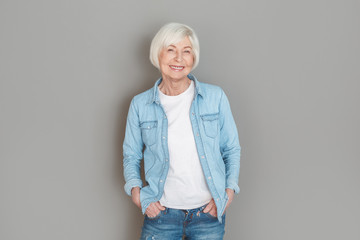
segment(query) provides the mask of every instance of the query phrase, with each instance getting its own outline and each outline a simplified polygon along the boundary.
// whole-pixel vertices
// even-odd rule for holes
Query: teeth
[[[171,68],[179,70],[184,68],[183,67],[171,66]]]

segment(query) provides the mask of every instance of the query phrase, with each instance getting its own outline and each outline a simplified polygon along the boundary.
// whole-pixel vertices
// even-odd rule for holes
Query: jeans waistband
[[[205,210],[205,208],[208,204],[208,203],[200,207],[192,209],[177,209],[180,210],[186,213],[193,212],[202,211],[204,208]]]

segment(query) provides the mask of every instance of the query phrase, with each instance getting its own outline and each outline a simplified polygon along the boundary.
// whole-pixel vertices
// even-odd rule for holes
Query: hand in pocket
[[[152,202],[147,208],[145,212],[146,215],[150,218],[155,218],[160,212],[161,211],[165,210],[165,207],[161,205],[159,201],[155,202]]]

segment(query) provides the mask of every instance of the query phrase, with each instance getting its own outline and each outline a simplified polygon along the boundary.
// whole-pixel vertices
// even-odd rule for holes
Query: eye
[[[175,50],[171,48],[170,48],[166,51],[171,52]]]
[[[190,50],[186,50],[183,52],[187,53],[191,53],[191,51]]]

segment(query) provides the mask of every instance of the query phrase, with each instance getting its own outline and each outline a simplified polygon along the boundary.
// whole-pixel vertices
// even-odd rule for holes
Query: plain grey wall
[[[138,238],[143,217],[123,191],[122,158],[121,148],[127,111],[132,97],[152,86],[159,74],[148,60],[150,41],[160,27],[170,21],[188,24],[196,30],[201,44],[200,64],[194,72],[199,80],[220,85],[228,95],[239,130],[242,153],[240,181],[241,193],[237,196],[228,212],[225,240],[300,240],[305,239],[360,240],[360,162],[360,110],[360,2],[353,0],[306,0],[290,1],[286,0],[192,1],[132,1],[60,0],[56,1],[34,0],[0,0],[0,240],[80,240],[132,240]]]

